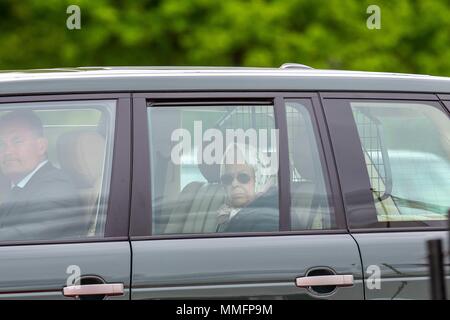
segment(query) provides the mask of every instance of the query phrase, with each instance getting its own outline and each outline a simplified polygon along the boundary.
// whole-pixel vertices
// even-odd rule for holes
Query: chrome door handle
[[[123,284],[117,283],[115,284],[100,284],[78,285],[68,286],[63,288],[63,295],[67,297],[73,297],[95,295],[99,295],[112,296],[123,295],[124,291],[124,287]]]
[[[354,282],[353,275],[328,275],[324,276],[318,276],[300,277],[296,278],[296,286],[303,288],[318,286],[333,286],[342,287],[353,286]]]

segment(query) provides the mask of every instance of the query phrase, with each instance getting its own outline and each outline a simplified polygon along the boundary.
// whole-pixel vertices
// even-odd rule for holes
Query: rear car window
[[[427,225],[427,221],[445,220],[447,211],[450,207],[450,128],[448,116],[436,107],[422,103],[368,102],[351,102],[351,107],[361,143],[376,209],[378,222],[413,221],[419,221]]]
[[[274,135],[275,123],[272,105],[202,105],[200,106],[152,106],[148,110],[150,137],[153,234],[208,233],[250,231],[277,231],[279,218],[277,174],[278,174],[277,141]],[[230,224],[235,215],[247,210],[250,218],[245,223]]]
[[[280,223],[279,184],[279,165],[290,167],[291,230],[320,229],[330,229],[335,227],[334,214],[330,208],[315,136],[310,115],[302,104],[292,101],[286,104],[286,113],[289,153],[286,163],[279,163],[279,136],[272,104],[237,104],[167,105],[149,104],[148,111],[151,175],[152,231],[153,235],[176,234],[206,234],[237,232],[278,232]]]

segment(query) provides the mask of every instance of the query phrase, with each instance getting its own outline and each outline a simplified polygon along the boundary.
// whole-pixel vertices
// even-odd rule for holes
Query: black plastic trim
[[[202,239],[219,238],[242,237],[257,237],[280,236],[287,236],[310,235],[317,235],[340,234],[348,234],[348,230],[321,230],[317,229],[315,230],[294,231],[260,232],[254,232],[226,233],[214,233],[192,234],[169,234],[165,235],[143,236],[135,236],[131,237],[131,241],[161,240],[188,239]]]
[[[279,198],[279,231],[287,231],[291,230],[291,216],[290,212],[291,208],[290,175],[290,168],[287,125],[285,101],[279,96],[274,98],[274,106],[275,126],[278,131],[279,136],[278,151],[278,180],[279,190],[278,194]]]

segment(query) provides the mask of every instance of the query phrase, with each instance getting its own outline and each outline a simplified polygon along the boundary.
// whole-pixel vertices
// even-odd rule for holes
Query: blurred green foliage
[[[229,0],[218,1],[202,0],[155,0],[137,1],[93,0],[0,0],[0,69],[12,69],[87,66],[139,65],[264,66],[278,67],[285,62],[297,62],[321,68],[421,73],[450,76],[450,0],[251,0],[247,1]],[[66,28],[67,6],[75,4],[81,7],[81,30],[70,30]],[[381,7],[381,30],[369,30],[365,24],[370,15],[365,11],[371,3]]]

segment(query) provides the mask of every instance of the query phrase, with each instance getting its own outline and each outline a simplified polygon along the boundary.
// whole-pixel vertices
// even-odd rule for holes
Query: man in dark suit
[[[41,121],[32,111],[18,110],[9,113],[0,118],[0,169],[10,183],[10,190],[1,198],[2,202],[0,206],[0,240],[51,240],[60,238],[81,236],[87,232],[87,227],[84,222],[82,205],[77,191],[70,179],[63,172],[52,165],[47,158],[48,143],[43,133],[43,127]]]

